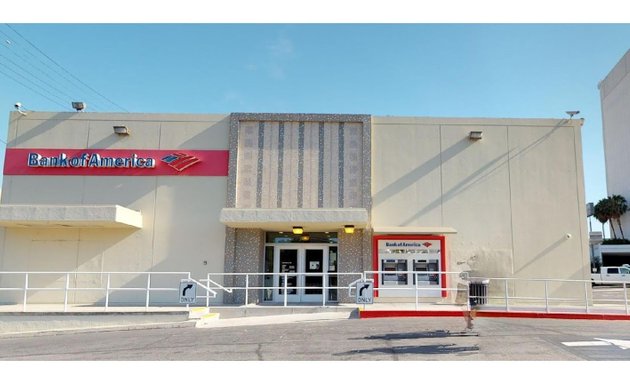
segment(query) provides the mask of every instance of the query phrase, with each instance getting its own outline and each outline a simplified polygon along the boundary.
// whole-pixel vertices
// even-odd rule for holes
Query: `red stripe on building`
[[[527,318],[550,319],[585,320],[621,320],[630,321],[630,315],[620,314],[577,313],[518,312],[486,311],[477,311],[475,317],[498,318]],[[359,310],[359,319],[374,318],[401,317],[463,317],[463,311],[438,311],[428,310],[424,311],[402,310]]]
[[[187,150],[183,153],[178,150],[139,150],[131,149],[125,150],[95,149],[7,148],[5,157],[4,175],[12,176],[23,175],[62,176],[72,176],[76,175],[85,176],[228,176],[228,170],[229,150]],[[59,157],[63,153],[68,158],[81,157],[85,154],[91,156],[97,153],[100,157],[129,159],[135,156],[144,159],[153,159],[154,168],[136,167],[88,167],[78,166],[74,167],[66,166],[33,167],[28,165],[30,153],[36,153],[44,157]],[[199,160],[195,162],[185,164],[179,171],[160,159],[176,152]]]

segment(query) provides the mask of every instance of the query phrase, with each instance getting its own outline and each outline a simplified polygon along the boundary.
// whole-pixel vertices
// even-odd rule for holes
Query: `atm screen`
[[[381,267],[382,272],[383,270],[381,282],[384,285],[407,285],[408,278],[407,273],[407,260],[401,259],[388,259],[382,260]],[[403,273],[384,273],[386,272],[405,272]]]

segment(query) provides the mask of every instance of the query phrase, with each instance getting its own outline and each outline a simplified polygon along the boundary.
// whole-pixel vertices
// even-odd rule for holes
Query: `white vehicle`
[[[630,283],[630,267],[625,266],[617,266],[601,267],[600,273],[592,273],[591,278],[593,284],[620,284],[624,282]]]

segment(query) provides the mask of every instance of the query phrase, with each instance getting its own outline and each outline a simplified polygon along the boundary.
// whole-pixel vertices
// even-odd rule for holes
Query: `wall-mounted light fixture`
[[[72,102],[72,108],[76,110],[77,112],[82,111],[86,108],[86,103],[84,102]]]
[[[483,133],[483,131],[470,131],[469,135],[469,139],[472,140],[478,140],[482,139]]]
[[[294,227],[293,228],[293,234],[300,235],[304,233],[302,232],[304,232],[302,227],[296,226]]]
[[[118,134],[119,135],[129,135],[129,129],[125,126],[122,125],[118,126],[113,126],[114,133]]]
[[[348,234],[350,234],[354,233],[354,229],[355,229],[354,225],[345,225],[344,228],[344,232]]]

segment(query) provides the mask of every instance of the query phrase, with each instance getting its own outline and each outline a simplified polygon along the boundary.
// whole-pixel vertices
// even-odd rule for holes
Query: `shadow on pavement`
[[[334,354],[336,356],[349,356],[361,354],[385,354],[389,355],[408,354],[436,355],[439,354],[449,354],[471,352],[479,352],[479,346],[457,346],[454,344],[433,344],[435,345],[411,346],[385,347],[359,350],[353,350],[346,352]]]
[[[437,338],[453,337],[472,336],[479,336],[479,334],[475,332],[453,332],[446,330],[435,330],[437,331],[419,332],[391,333],[380,335],[373,335],[360,338],[350,339],[353,340],[361,339],[372,340],[395,340],[414,339]]]

